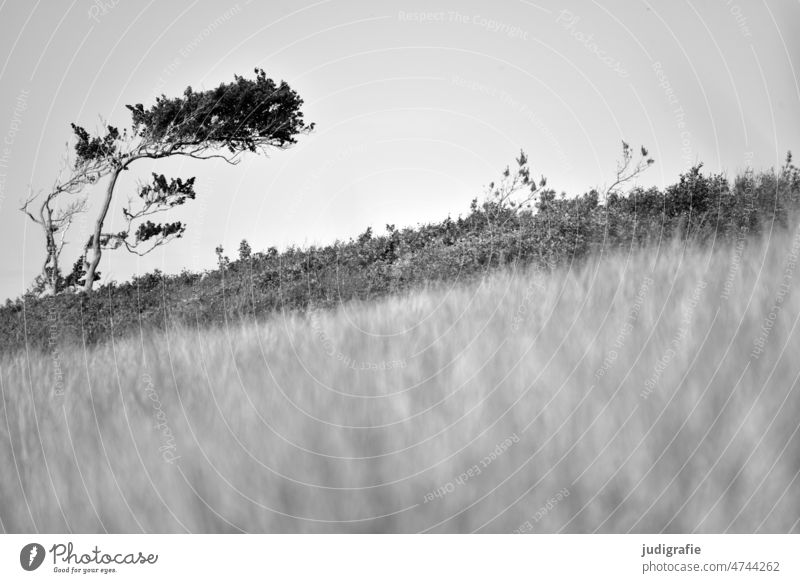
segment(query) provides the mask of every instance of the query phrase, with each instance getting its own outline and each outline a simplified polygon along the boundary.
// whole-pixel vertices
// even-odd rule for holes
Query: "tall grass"
[[[521,531],[526,532],[797,532],[800,509],[799,295],[793,289],[800,232],[783,232],[716,250],[679,244],[596,258],[548,273],[512,268],[469,285],[432,288],[368,303],[348,303],[332,311],[276,315],[264,323],[234,323],[215,329],[185,327],[127,337],[92,347],[0,357],[0,525],[4,531],[147,532]]]

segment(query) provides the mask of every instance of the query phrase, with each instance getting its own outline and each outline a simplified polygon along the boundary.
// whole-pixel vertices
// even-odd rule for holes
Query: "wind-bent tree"
[[[136,226],[138,221],[173,208],[195,198],[194,179],[170,179],[154,173],[152,183],[138,187],[139,207],[134,209],[134,200],[122,211],[126,229],[116,232],[105,232],[104,227],[120,175],[138,160],[184,156],[195,159],[220,159],[235,165],[244,152],[266,153],[269,148],[283,149],[295,143],[297,136],[313,129],[313,124],[304,123],[301,107],[304,101],[284,82],[276,83],[257,67],[254,80],[235,75],[233,82],[220,84],[217,88],[198,92],[188,87],[180,97],[169,98],[162,95],[147,109],[142,104],[128,105],[132,118],[131,128],[121,131],[109,125],[103,135],[92,136],[82,127],[71,124],[76,138],[74,176],[84,175],[92,168],[91,180],[64,181],[76,191],[107,175],[108,181],[91,236],[85,244],[81,258],[66,281],[89,291],[98,277],[97,268],[104,249],[123,248],[141,255],[174,238],[181,236],[185,228],[181,222],[155,223],[148,219]],[[49,229],[66,227],[65,218],[59,223],[50,223]],[[54,189],[50,203],[62,193],[72,191]],[[50,259],[45,268],[53,267]]]

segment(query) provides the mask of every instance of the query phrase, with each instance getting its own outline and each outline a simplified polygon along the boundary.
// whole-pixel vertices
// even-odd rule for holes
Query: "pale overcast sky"
[[[15,297],[26,289],[40,268],[44,250],[39,231],[17,210],[24,193],[51,185],[73,122],[95,129],[103,118],[121,127],[129,120],[125,103],[151,103],[156,94],[178,95],[185,87],[210,88],[261,66],[269,76],[289,82],[305,100],[305,116],[318,127],[291,150],[273,152],[270,158],[250,156],[237,168],[214,162],[171,161],[154,166],[134,165],[122,183],[129,191],[153,169],[175,176],[197,176],[199,199],[179,210],[188,227],[185,237],[141,260],[118,251],[105,253],[100,268],[105,278],[122,279],[157,268],[170,272],[207,269],[215,264],[214,247],[222,243],[231,256],[243,237],[256,249],[325,243],[392,223],[402,227],[467,212],[470,200],[523,148],[528,152],[533,169],[557,189],[577,195],[612,178],[621,139],[648,146],[657,163],[642,180],[644,185],[670,183],[695,162],[733,174],[747,163],[764,168],[779,165],[788,149],[800,149],[800,1],[566,1],[383,1],[253,2],[86,0],[68,2],[13,0],[0,3],[0,298]],[[71,265],[94,217],[90,211],[74,228],[63,262]],[[110,215],[109,231],[121,215],[118,203]]]

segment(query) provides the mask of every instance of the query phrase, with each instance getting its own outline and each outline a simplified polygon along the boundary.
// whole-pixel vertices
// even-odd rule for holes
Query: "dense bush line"
[[[704,174],[700,164],[681,175],[679,181],[663,190],[635,188],[624,194],[612,194],[604,201],[596,191],[569,198],[550,189],[538,191],[534,208],[519,207],[499,199],[474,200],[467,216],[402,230],[388,224],[385,233],[377,236],[369,228],[357,238],[322,247],[294,248],[253,253],[243,240],[238,258],[231,260],[218,248],[219,269],[201,273],[163,274],[157,271],[122,283],[110,282],[86,294],[66,293],[44,298],[30,293],[0,308],[0,344],[5,352],[25,347],[39,349],[74,343],[91,344],[153,328],[163,329],[173,322],[201,326],[218,325],[230,320],[263,316],[275,311],[329,307],[354,299],[366,300],[432,283],[470,279],[497,267],[528,264],[551,266],[578,261],[593,253],[665,241],[677,235],[704,245],[721,245],[736,238],[753,236],[776,225],[786,228],[800,208],[800,172],[788,155],[786,164],[777,171],[743,173],[730,182],[723,174]]]

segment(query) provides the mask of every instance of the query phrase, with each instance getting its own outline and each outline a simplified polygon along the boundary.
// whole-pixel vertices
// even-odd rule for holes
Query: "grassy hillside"
[[[148,330],[89,347],[67,347],[44,354],[20,352],[0,357],[0,466],[0,528],[5,531],[266,531],[777,532],[800,531],[800,388],[799,296],[792,287],[800,248],[800,232],[776,228],[761,237],[732,233],[729,245],[656,243],[646,249],[592,254],[572,267],[514,269],[514,265],[464,284],[444,283],[370,302],[354,300],[329,311],[275,313],[260,322],[230,322],[213,329],[171,321],[159,333]]]
[[[473,203],[467,215],[433,224],[398,229],[389,224],[385,233],[377,234],[368,229],[357,238],[326,246],[253,252],[244,244],[236,259],[219,252],[219,269],[204,273],[146,274],[127,282],[105,284],[89,294],[62,293],[55,297],[39,297],[32,292],[0,308],[0,351],[49,350],[54,346],[91,345],[155,330],[165,331],[173,322],[188,326],[221,326],[236,321],[268,318],[277,311],[303,311],[313,308],[333,308],[351,300],[372,300],[437,284],[471,283],[497,269],[518,269],[524,266],[574,266],[592,256],[646,246],[654,248],[678,235],[715,249],[735,244],[740,236],[755,236],[776,226],[787,226],[800,208],[800,171],[789,159],[778,171],[744,173],[731,180],[720,174],[705,174],[699,166],[688,171],[674,184],[662,190],[637,188],[623,196],[615,194],[602,201],[595,190],[578,197],[557,196],[553,190],[539,190],[535,208],[516,208],[494,196]]]

